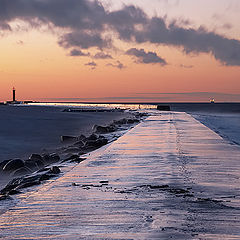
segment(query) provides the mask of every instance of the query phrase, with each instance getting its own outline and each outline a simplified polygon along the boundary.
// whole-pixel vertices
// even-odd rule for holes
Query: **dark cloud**
[[[137,58],[137,63],[154,64],[158,63],[159,64],[163,65],[163,66],[167,64],[165,60],[157,55],[155,52],[145,52],[144,48],[139,50],[135,48],[131,48],[125,53],[128,55],[133,56]]]
[[[195,66],[191,65],[187,65],[182,64],[178,65],[182,68],[193,68]]]
[[[84,65],[87,66],[91,67],[91,69],[95,69],[97,66],[97,62],[96,64],[94,61],[90,62],[89,62]]]
[[[5,30],[10,31],[11,31],[11,29],[10,25],[4,22],[3,21],[2,23],[0,19],[0,31],[1,30],[7,31]]]
[[[119,61],[118,60],[115,64],[111,63],[106,64],[106,66],[114,67],[120,69],[120,70],[124,68],[126,68],[126,66],[125,66]]]
[[[95,54],[94,57],[96,59],[112,59],[112,56],[109,54],[107,54],[103,52],[99,52]]]
[[[72,56],[90,56],[90,54],[88,53],[84,53],[83,51],[75,49],[71,50],[71,51],[69,55]]]
[[[97,47],[101,49],[107,47],[111,47],[111,39],[103,39],[100,33],[90,33],[77,31],[75,32],[69,33],[62,36],[61,37],[58,44],[65,48],[78,47],[85,49],[87,49],[91,47]]]
[[[240,41],[232,39],[227,38],[219,35],[213,32],[208,32],[205,28],[200,28],[196,30],[191,28],[185,29],[178,26],[174,24],[167,27],[163,19],[157,18],[152,18],[149,23],[147,27],[143,28],[147,30],[145,30],[139,33],[139,32],[134,33],[136,37],[136,41],[140,43],[147,42],[158,44],[171,45],[179,47],[182,47],[185,53],[208,53],[212,54],[215,58],[221,62],[226,65],[240,65]]]
[[[113,38],[117,37],[122,40],[131,43],[152,43],[158,45],[169,45],[177,47],[183,50],[186,54],[191,53],[207,53],[213,56],[224,65],[240,66],[240,41],[235,39],[228,38],[211,31],[201,28],[196,29],[187,27],[182,22],[174,21],[168,26],[164,18],[156,17],[151,18],[147,16],[143,10],[137,7],[131,6],[124,6],[122,9],[108,12],[99,1],[95,0],[92,1],[88,0],[0,0],[0,31],[11,31],[10,23],[15,20],[21,20],[27,22],[33,27],[44,25],[54,27],[64,33],[62,33],[59,39],[59,44],[65,48],[76,48],[87,49],[92,47],[96,47],[100,49],[108,48],[112,48]],[[105,33],[110,31],[114,32],[111,37]]]
[[[138,27],[142,28],[142,26],[146,24],[148,20],[148,18],[144,12],[140,9],[133,6],[126,6],[122,9],[117,11],[111,12],[107,14],[107,20],[108,24],[111,29],[119,34],[120,39],[127,41],[132,40],[133,40],[134,35],[133,35]]]

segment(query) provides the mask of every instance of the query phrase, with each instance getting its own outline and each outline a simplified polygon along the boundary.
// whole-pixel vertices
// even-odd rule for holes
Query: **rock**
[[[0,201],[5,200],[12,200],[12,198],[10,196],[6,195],[0,195]]]
[[[79,163],[87,159],[85,158],[79,158],[81,157],[70,160],[71,164],[73,162]]]
[[[85,142],[82,140],[80,140],[76,142],[73,144],[73,146],[80,147],[84,146]]]
[[[0,163],[0,172],[3,171],[3,167],[10,161],[12,160],[4,160],[4,161]]]
[[[42,161],[43,159],[41,155],[37,154],[31,154],[31,156],[29,158],[30,161],[38,161],[36,160]]]
[[[45,164],[48,164],[50,162],[50,158],[49,154],[43,154],[42,157]]]
[[[79,139],[77,137],[71,136],[61,136],[61,142],[67,143],[76,141]]]
[[[38,169],[40,169],[44,167],[45,166],[43,162],[41,160],[38,160],[34,162],[37,164]]]
[[[8,162],[6,164],[3,168],[3,171],[6,172],[13,172],[15,170],[20,169],[18,168],[24,167],[25,164],[23,160],[19,159],[13,159],[15,160],[11,160]]]
[[[30,159],[26,161],[25,160],[25,165],[32,170],[38,170],[44,167],[46,165],[42,162],[44,161],[39,159],[35,158],[37,159],[31,158],[33,159]]]
[[[164,111],[170,111],[170,106],[166,105],[157,105],[157,110]]]
[[[41,174],[40,181],[44,181],[48,180],[52,177],[56,175],[48,174],[47,173],[42,175]]]
[[[129,118],[127,119],[125,118],[120,120],[114,121],[114,123],[119,125],[130,124],[138,123],[139,121],[139,119],[135,118]]]
[[[76,155],[71,155],[71,156],[63,160],[62,163],[65,162],[77,159],[79,158],[79,155],[78,155],[74,154]]]
[[[78,136],[77,140],[81,141],[79,140],[83,141],[86,141],[87,137],[85,135],[81,134],[82,135]]]
[[[58,162],[60,160],[60,156],[58,154],[54,153],[53,153],[51,154],[50,155],[50,159],[54,162]]]
[[[125,117],[124,119],[116,120],[113,121],[114,123],[120,125],[127,124],[127,120]]]
[[[81,149],[78,147],[70,147],[66,148],[66,150],[64,150],[64,153],[78,153]]]
[[[113,132],[117,130],[116,126],[112,124],[113,125],[106,126],[94,125],[93,130],[94,132],[102,134]]]
[[[32,171],[28,168],[26,167],[22,167],[18,169],[13,173],[13,177],[16,177],[30,174],[34,171]]]
[[[107,144],[108,142],[108,140],[104,137],[100,136],[102,137],[97,138],[99,139],[93,140],[87,140],[87,141],[84,147],[87,148],[98,148],[102,146]]]
[[[14,195],[22,193],[21,191],[17,190],[11,190],[11,192],[10,190],[8,194],[10,195]]]
[[[21,183],[15,190],[26,188],[31,187],[37,185],[39,185],[41,182],[39,178],[38,180],[26,182]]]
[[[91,140],[97,140],[99,138],[98,135],[94,134],[91,134],[87,139],[86,137],[86,141]]]
[[[37,173],[46,172],[50,170],[50,168],[43,168],[39,170],[38,169]]]
[[[103,180],[98,183],[104,184],[108,184],[110,182],[107,180]]]
[[[59,167],[55,166],[51,167],[51,169],[49,171],[49,173],[55,174],[59,174],[61,171]]]
[[[135,118],[133,119],[127,119],[127,124],[132,124],[140,122],[139,121],[139,120]]]
[[[59,167],[55,166],[50,169],[49,169],[47,173],[42,174],[42,173],[31,176],[19,177],[15,178],[8,183],[0,192],[0,195],[7,195],[10,193],[14,193],[14,191],[18,191],[20,189],[30,187],[35,185],[39,185],[41,182],[42,181],[47,180],[51,178],[56,176],[56,174],[60,173],[60,171]]]
[[[74,183],[72,183],[72,186],[80,186],[78,184]]]
[[[16,190],[29,187],[36,185],[38,185],[42,182],[41,181],[42,174],[36,174],[38,175],[22,177],[13,179],[7,186],[6,188],[8,189],[11,188],[11,190],[14,189]]]
[[[3,195],[16,188],[21,182],[21,179],[23,178],[15,178],[9,182],[0,192],[1,195]]]
[[[55,153],[51,153],[53,154],[48,155],[50,154],[44,154],[43,157],[42,157],[45,164],[46,165],[50,164],[51,163],[58,162],[60,159],[59,155]]]
[[[35,171],[39,169],[37,164],[33,161],[31,161],[27,160],[26,162],[25,160],[25,166],[33,171]]]

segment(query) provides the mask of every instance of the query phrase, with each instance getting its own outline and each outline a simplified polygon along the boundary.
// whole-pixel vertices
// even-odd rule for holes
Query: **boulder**
[[[73,163],[79,163],[87,159],[85,158],[79,158],[81,157],[70,160],[71,163],[75,162]]]
[[[135,118],[127,118],[129,119],[123,118],[125,119],[115,120],[114,123],[119,125],[130,124],[138,123],[139,121],[139,119]]]
[[[94,125],[93,130],[93,131],[97,133],[104,134],[116,131],[117,129],[118,128],[114,125],[112,124],[108,126],[106,126]]]
[[[35,162],[38,168],[39,169],[43,168],[45,166],[43,162],[40,160],[39,160],[35,161]]]
[[[78,139],[76,140],[81,141],[79,140],[83,141],[86,141],[87,137],[84,135],[82,134],[76,138]]]
[[[4,160],[4,161],[0,163],[0,172],[3,171],[3,167],[10,161],[12,160]]]
[[[35,160],[29,160],[25,161],[25,165],[29,168],[35,170],[33,169],[38,170],[44,167],[45,165],[43,162],[43,160],[37,159]]]
[[[59,167],[55,166],[51,167],[51,169],[49,171],[49,173],[54,174],[59,174],[61,171]]]
[[[0,201],[5,200],[13,200],[10,196],[6,195],[0,195]]]
[[[41,175],[40,180],[40,181],[44,181],[48,180],[55,175],[44,173],[46,174]]]
[[[78,138],[73,136],[61,136],[61,142],[66,143],[74,142],[78,140]]]
[[[87,139],[86,137],[86,141],[91,140],[96,140],[100,137],[99,136],[95,134],[91,134]]]
[[[31,156],[29,158],[30,161],[34,161],[38,160],[42,161],[43,159],[41,155],[37,154],[31,154]]]
[[[66,148],[66,150],[64,150],[64,153],[78,153],[81,149],[77,147],[70,147]]]
[[[46,167],[47,168],[43,168],[37,171],[37,173],[46,172],[50,170],[50,168]]]
[[[48,155],[50,154],[44,154],[42,157],[45,164],[46,165],[51,163],[58,162],[60,159],[59,155],[55,153],[51,153],[53,154]]]
[[[157,110],[164,111],[170,111],[170,106],[166,105],[157,105]]]
[[[73,155],[71,155],[71,156],[67,158],[62,161],[63,162],[71,161],[79,158],[79,155],[75,154]]]
[[[53,153],[51,154],[50,155],[50,159],[54,162],[58,162],[60,160],[60,156],[58,154],[54,153]]]
[[[116,124],[120,125],[127,124],[127,120],[128,119],[124,118],[119,120],[116,120],[112,121]]]
[[[36,162],[28,160],[26,161],[25,162],[25,166],[33,171],[39,170],[39,168],[37,164],[36,163]]]
[[[25,166],[26,167],[22,167],[18,169],[13,173],[13,177],[16,177],[30,174],[34,171],[32,171],[28,168]]]
[[[13,189],[14,190],[10,190],[8,193],[8,195],[14,195],[22,193],[21,191]]]
[[[135,118],[133,119],[129,118],[131,119],[127,119],[127,124],[132,124],[140,122],[139,121],[139,120]]]
[[[60,171],[59,167],[55,166],[51,168],[46,172],[41,173],[29,176],[17,177],[12,180],[0,191],[0,195],[7,195],[14,190],[18,191],[20,189],[30,187],[35,185],[39,185],[41,182],[42,181],[47,180],[51,178],[57,176],[55,175],[60,173]]]
[[[99,148],[104,145],[105,145],[109,142],[108,141],[105,137],[101,136],[99,138],[95,140],[91,140],[91,139],[86,142],[84,147],[87,148],[95,148],[93,149]]]
[[[76,142],[72,145],[75,146],[80,147],[84,146],[85,142],[86,141],[80,140]]]
[[[6,172],[13,172],[13,171],[18,169],[22,167],[24,167],[25,164],[23,160],[19,159],[14,159],[9,161],[8,161],[3,168],[3,171]]]

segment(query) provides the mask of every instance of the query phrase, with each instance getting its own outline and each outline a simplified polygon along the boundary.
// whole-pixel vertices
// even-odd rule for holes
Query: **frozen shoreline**
[[[170,105],[172,111],[182,112],[186,112],[193,116],[196,119],[209,128],[228,141],[232,144],[236,144],[240,145],[240,103],[217,103],[213,104],[207,103],[173,103],[165,105]]]
[[[223,138],[233,144],[235,144],[240,145],[240,114],[225,114],[217,113],[213,114],[199,113],[195,113],[190,115],[194,116],[193,117],[218,134]]]

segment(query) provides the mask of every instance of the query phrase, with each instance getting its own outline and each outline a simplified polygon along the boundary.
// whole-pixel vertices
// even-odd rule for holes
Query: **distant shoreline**
[[[172,111],[189,112],[187,113],[196,112],[210,112],[231,113],[240,113],[240,103],[235,102],[233,103],[228,102],[226,103],[222,103],[218,102],[214,103],[205,103],[207,102],[193,103],[195,102],[184,103],[176,102],[178,103],[171,102],[173,103],[165,103],[167,102],[161,103],[137,103],[131,102],[127,103],[109,102],[56,102],[49,102],[45,101],[47,102],[40,102],[36,103],[36,104],[37,105],[46,104],[60,104],[64,105],[65,104],[69,106],[72,104],[81,105],[106,105],[116,105],[116,107],[120,107],[124,108],[127,107],[135,109],[142,108],[140,109],[149,108],[154,108],[158,105],[164,105],[162,106],[169,105]],[[35,105],[33,104],[30,105]]]

